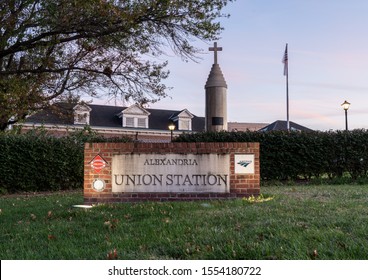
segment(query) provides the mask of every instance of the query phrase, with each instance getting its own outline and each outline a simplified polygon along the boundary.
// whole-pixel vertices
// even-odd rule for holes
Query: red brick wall
[[[259,151],[259,143],[87,143],[85,146],[84,159],[84,198],[85,204],[119,202],[131,202],[148,200],[153,201],[192,200],[221,199],[243,197],[260,194],[260,174]],[[124,154],[130,154],[132,153],[141,153],[148,154],[152,153],[171,154],[207,154],[211,153],[220,154],[230,154],[230,193],[137,193],[112,193],[112,185],[111,164],[113,155]],[[234,154],[254,154],[255,158],[255,174],[235,174]],[[91,166],[91,162],[96,155],[100,155],[106,162],[106,166],[100,172],[96,172]],[[99,192],[92,188],[93,181],[98,178],[103,179],[106,184],[105,189]]]

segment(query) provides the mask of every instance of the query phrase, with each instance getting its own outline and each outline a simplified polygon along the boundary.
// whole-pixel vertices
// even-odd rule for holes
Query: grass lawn
[[[346,185],[342,186],[307,186],[261,187],[265,199],[253,202],[244,200],[162,203],[119,204],[98,206],[88,210],[70,207],[76,204],[82,204],[83,198],[81,193],[67,193],[37,196],[0,197],[0,259],[166,259],[302,259],[368,259],[368,186]]]

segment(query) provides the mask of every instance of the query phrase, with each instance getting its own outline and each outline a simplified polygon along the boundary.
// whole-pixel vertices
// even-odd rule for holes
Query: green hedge
[[[22,135],[5,133],[0,133],[0,193],[11,193],[25,191],[49,191],[67,189],[81,188],[83,184],[83,171],[84,143],[88,141],[100,142],[105,141],[117,141],[100,137],[88,129],[86,129],[78,132],[72,133],[68,137],[58,138],[48,136],[46,132],[37,130]],[[119,141],[130,141],[127,139],[119,139]]]
[[[174,140],[178,142],[259,142],[261,146],[261,180],[285,180],[306,179],[327,177],[331,179],[341,178],[347,174],[354,179],[367,178],[368,172],[368,132],[364,130],[354,130],[347,132],[343,131],[331,132],[266,132],[228,132],[184,134]],[[36,131],[23,135],[16,135],[4,133],[0,133],[0,192],[39,191],[48,191],[64,189],[81,188],[83,183],[83,151],[85,142],[117,141],[122,142],[131,141],[127,139],[104,139],[87,129],[63,138],[48,137],[46,133]]]
[[[211,132],[195,134],[185,134],[177,138],[175,141],[182,142],[259,142],[261,146],[260,156],[261,176],[262,180],[285,180],[306,179],[327,177],[331,179],[340,178],[348,174],[354,179],[365,178],[368,173],[368,132],[365,130],[354,130],[352,131],[318,132],[288,132],[284,131],[266,132]]]
[[[1,151],[0,162],[1,169],[0,186],[9,192],[24,191],[49,191],[59,189],[73,188],[81,186],[83,180],[81,176],[83,173],[83,155],[81,147],[70,138],[63,138],[39,137],[27,135],[5,135],[0,138],[0,147]]]

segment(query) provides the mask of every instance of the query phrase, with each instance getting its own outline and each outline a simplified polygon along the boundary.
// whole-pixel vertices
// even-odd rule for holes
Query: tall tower
[[[227,85],[219,65],[217,61],[217,52],[222,51],[222,47],[217,47],[217,42],[215,42],[214,47],[210,47],[209,50],[214,52],[214,64],[213,64],[205,86],[206,95],[205,130],[208,131],[218,131],[227,130]]]

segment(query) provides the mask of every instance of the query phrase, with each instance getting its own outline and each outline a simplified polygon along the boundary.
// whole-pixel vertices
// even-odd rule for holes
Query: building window
[[[183,119],[179,119],[179,128],[177,129],[182,130],[191,130],[191,120]]]
[[[177,122],[177,128],[178,130],[187,131],[191,131],[192,129],[192,120],[194,117],[194,115],[190,113],[187,109],[185,109],[181,111],[172,115],[170,118],[171,121]]]
[[[77,114],[77,123],[83,124],[87,124],[87,113],[81,113]]]
[[[142,128],[148,128],[148,120],[150,113],[139,105],[135,104],[121,111],[117,116],[121,118],[122,118],[122,125],[123,127]]]
[[[146,128],[146,118],[138,118],[138,127],[141,128]]]
[[[86,105],[77,105],[73,108],[74,112],[74,124],[83,125],[90,125],[90,113],[92,110],[91,108]]]
[[[128,127],[135,127],[134,122],[134,117],[127,117],[125,118],[126,120],[125,126]]]
[[[130,117],[125,116],[127,117],[124,117],[123,127],[141,128],[148,128],[148,117],[134,117],[128,116]]]

